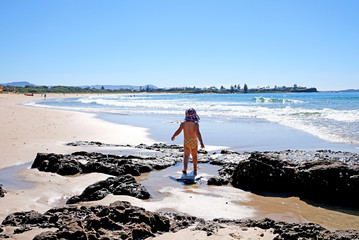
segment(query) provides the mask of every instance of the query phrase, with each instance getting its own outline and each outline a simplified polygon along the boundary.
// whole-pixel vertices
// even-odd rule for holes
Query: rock
[[[330,231],[324,228],[317,224],[311,223],[288,223],[279,221],[275,221],[271,219],[266,218],[259,220],[241,220],[219,219],[215,219],[211,221],[202,222],[196,226],[196,230],[206,231],[207,235],[211,235],[219,229],[225,226],[234,225],[242,227],[253,228],[259,228],[264,230],[273,229],[273,233],[277,235],[274,239],[279,240],[301,239],[305,240],[318,239],[339,239],[344,240],[355,239],[359,239],[359,230]]]
[[[204,220],[200,218],[194,217],[196,216],[190,216],[182,213],[164,212],[159,213],[163,216],[164,216],[169,219],[171,223],[170,230],[173,232],[175,232],[179,230],[184,229],[196,224],[204,222]]]
[[[70,146],[94,146],[101,147],[110,146],[112,147],[121,146],[123,145],[107,144],[96,141],[76,141],[74,142],[68,143],[65,145]]]
[[[216,177],[213,177],[209,178],[207,184],[210,185],[214,185],[218,186],[227,185],[229,182],[229,180],[225,178],[214,176]]]
[[[32,227],[29,227],[28,226],[24,227],[18,228],[14,230],[14,234],[18,234],[23,233],[23,232],[32,230]]]
[[[142,173],[151,171],[154,169],[163,169],[174,165],[181,160],[176,157],[165,156],[154,158],[156,157],[145,157],[129,155],[127,156],[114,155],[97,153],[90,153],[81,151],[83,152],[76,152],[70,155],[38,153],[31,168],[37,168],[41,171],[51,172],[63,175],[73,175],[83,173],[87,173],[96,172],[108,174],[115,176],[129,174],[134,176],[138,176]]]
[[[168,232],[170,229],[170,221],[167,217],[147,211],[142,208],[136,207],[127,202],[116,201],[108,206],[99,205],[90,207],[73,207],[57,208],[51,209],[43,214],[38,214],[41,220],[37,222],[29,221],[31,216],[30,212],[15,213],[11,216],[17,216],[16,220],[8,215],[7,219],[13,219],[2,223],[6,226],[14,226],[15,222],[20,228],[29,227],[54,227],[58,228],[55,232],[51,231],[41,233],[33,238],[37,240],[60,239],[143,239],[152,236],[156,233],[161,232]]]
[[[51,231],[45,231],[47,232],[43,232],[38,235],[37,235],[32,239],[35,240],[58,240],[56,233]]]
[[[6,192],[7,191],[2,188],[2,184],[0,184],[0,197],[4,197]]]
[[[175,231],[193,226],[195,230],[205,231],[208,237],[215,233],[218,229],[232,225],[243,227],[254,227],[266,230],[271,228],[273,233],[277,235],[275,239],[342,239],[359,239],[359,230],[343,230],[331,232],[317,224],[311,223],[289,223],[271,220],[267,218],[260,220],[237,220],[223,219],[205,220],[179,213],[154,213],[132,205],[128,202],[118,201],[107,206],[99,205],[88,207],[69,206],[62,208],[54,208],[49,210],[43,214],[31,212],[12,213],[16,218],[8,216],[6,219],[13,219],[2,224],[6,226],[17,226],[16,232],[20,232],[24,229],[28,229],[32,227],[57,228],[57,230],[45,232],[35,236],[34,240],[77,239],[143,239],[164,232]],[[35,215],[37,220],[33,221]],[[0,237],[6,237],[1,234]]]
[[[355,193],[359,186],[359,182],[356,176],[359,175],[359,165],[350,165],[341,161],[331,160],[321,160],[309,161],[302,163],[296,163],[289,161],[280,159],[279,155],[268,153],[263,153],[255,152],[246,160],[239,162],[231,178],[231,184],[235,187],[253,191],[264,191],[283,192],[292,194],[309,199],[317,200],[328,203],[357,207],[359,200],[359,195]]]
[[[47,220],[45,216],[37,212],[32,210],[33,211],[25,212],[19,212],[11,214],[6,217],[2,223],[3,225],[12,226],[24,226],[26,223],[26,225],[35,226],[40,225]]]
[[[136,182],[136,181],[132,175],[127,174],[123,176],[119,176],[115,178],[111,177],[105,180],[97,182],[89,186],[85,189],[81,195],[72,197],[67,201],[67,204],[71,204],[76,203],[83,201],[93,201],[102,199],[111,193],[115,195],[127,195],[135,197],[141,199],[148,199],[150,196],[149,192],[140,184]]]

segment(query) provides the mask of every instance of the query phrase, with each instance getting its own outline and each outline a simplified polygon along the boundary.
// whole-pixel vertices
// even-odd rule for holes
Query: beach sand
[[[39,95],[32,96],[27,96],[15,94],[0,94],[0,112],[1,116],[0,120],[1,134],[0,142],[1,152],[0,169],[33,161],[37,152],[43,152],[68,153],[72,148],[65,147],[64,143],[82,140],[92,141],[100,141],[105,143],[118,144],[127,144],[150,143],[155,142],[147,136],[149,136],[145,128],[133,127],[111,123],[95,118],[95,114],[30,107],[21,105],[21,103],[43,98]],[[63,97],[63,94],[47,94],[47,98],[56,97]],[[66,95],[66,97],[75,97],[80,95]]]
[[[146,128],[111,123],[97,118],[95,114],[30,107],[21,105],[21,103],[43,98],[39,96],[32,97],[13,94],[0,95],[0,108],[1,116],[0,120],[1,132],[0,144],[1,150],[0,169],[27,163],[31,163],[39,152],[52,153],[71,153],[77,151],[98,151],[97,147],[73,147],[65,146],[65,143],[76,141],[98,141],[111,144],[125,144],[136,145],[141,143],[150,144],[155,142],[150,137]],[[34,210],[42,213],[54,206],[64,205],[66,200],[71,196],[81,193],[85,187],[97,181],[105,179],[109,176],[105,174],[94,173],[73,177],[66,177],[55,174],[38,171],[27,166],[20,170],[17,174],[25,181],[34,183],[34,187],[19,189],[10,189],[4,198],[0,198],[0,223],[8,214],[18,211],[25,211]],[[201,197],[210,201],[201,208],[196,209],[193,199],[186,199],[185,190],[168,188],[167,192],[168,197],[161,202],[148,202],[127,196],[116,196],[110,195],[101,201],[82,203],[83,205],[102,204],[108,204],[114,201],[121,200],[129,201],[134,205],[140,206],[152,211],[171,209],[176,211],[180,210],[187,213],[197,213],[205,218],[206,209],[211,208],[210,204],[216,204],[216,201],[225,201],[225,198],[212,198],[210,193],[200,189],[196,192],[191,190],[197,197]],[[253,228],[244,229],[236,226],[223,228],[209,238],[204,232],[187,229],[173,233],[168,233],[155,238],[158,239],[273,239],[274,235],[268,230]],[[253,217],[256,211],[269,212],[266,216],[271,217],[270,212],[274,205],[279,203],[289,205],[293,199],[284,200],[278,199],[275,204],[262,197],[251,196],[253,202],[257,201],[262,208],[252,212],[252,207],[244,205],[240,208],[232,203],[227,206],[235,211],[240,210],[248,217]],[[14,239],[28,239],[47,229],[36,229],[22,234],[13,235]],[[173,204],[181,196],[185,201],[185,208],[181,208]],[[120,151],[118,148],[107,147],[100,150],[109,152]],[[63,95],[53,94],[48,94],[47,97],[63,97]],[[239,189],[230,190],[238,195]],[[332,217],[337,219],[339,213],[335,213]],[[66,95],[66,97],[76,97],[80,95]],[[344,214],[340,219],[345,219],[348,215]],[[312,212],[314,207],[307,208]],[[223,203],[217,210],[223,208]],[[249,194],[244,192],[242,196]],[[296,206],[298,201],[294,199]],[[299,215],[305,215],[301,211]],[[214,217],[208,214],[208,218]],[[350,221],[356,221],[355,217]],[[333,221],[330,218],[327,222]]]

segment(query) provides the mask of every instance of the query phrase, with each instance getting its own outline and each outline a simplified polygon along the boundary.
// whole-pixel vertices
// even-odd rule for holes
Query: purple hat
[[[196,111],[192,108],[188,109],[187,109],[185,113],[186,117],[185,116],[185,121],[191,121],[195,122],[200,120],[200,118],[196,113]]]

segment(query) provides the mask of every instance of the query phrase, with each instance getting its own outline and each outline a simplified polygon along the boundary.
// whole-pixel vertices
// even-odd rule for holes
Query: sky
[[[359,89],[359,0],[233,0],[68,0],[0,0],[0,83],[26,81],[39,85],[62,85],[75,86],[100,84],[105,85],[142,85],[151,84],[161,87],[200,87],[241,85],[247,84],[249,88],[299,85],[298,86],[315,87],[319,90]]]

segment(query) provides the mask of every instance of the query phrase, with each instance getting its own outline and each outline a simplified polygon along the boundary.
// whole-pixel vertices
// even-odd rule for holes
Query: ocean
[[[99,117],[112,122],[144,127],[148,128],[151,135],[156,141],[170,143],[170,138],[184,117],[184,113],[187,108],[195,108],[200,118],[200,128],[206,145],[225,146],[239,151],[296,149],[309,150],[328,149],[338,151],[344,151],[359,152],[359,92],[320,92],[318,93],[279,93],[245,94],[143,94],[103,95],[69,98],[53,98],[30,102],[25,104],[31,106],[96,113]],[[175,141],[176,144],[181,144],[181,141]]]

